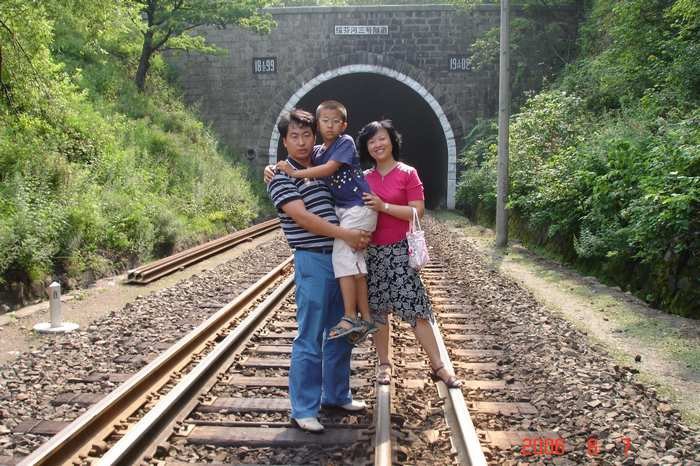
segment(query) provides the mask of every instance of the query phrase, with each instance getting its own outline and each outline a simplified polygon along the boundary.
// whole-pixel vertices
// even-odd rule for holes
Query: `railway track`
[[[487,322],[475,321],[469,305],[469,299],[458,285],[461,279],[441,264],[433,264],[423,271],[422,275],[442,332],[437,333],[438,344],[443,355],[447,350],[445,341],[453,357],[447,359],[463,382],[463,390],[447,390],[443,383],[438,385],[440,393],[450,410],[445,413],[451,430],[452,442],[456,445],[461,464],[480,464],[484,457],[490,458],[493,449],[511,452],[511,458],[521,460],[533,457],[550,459],[565,454],[564,441],[557,432],[522,428],[523,425],[537,427],[539,412],[531,402],[527,387],[506,372],[505,363],[511,361],[499,342],[503,336],[491,331]],[[518,329],[513,329],[512,334],[518,333]],[[467,402],[463,393],[467,394]]]
[[[291,256],[106,396],[73,393],[63,397],[65,402],[81,401],[92,406],[21,462],[26,465],[53,464],[130,464],[148,462],[175,464],[183,459],[182,450],[197,458],[199,448],[220,448],[225,462],[251,458],[254,462],[354,462],[387,465],[418,459],[410,456],[417,436],[408,435],[412,429],[425,429],[425,424],[413,426],[411,411],[402,402],[416,398],[416,394],[442,414],[435,426],[420,433],[428,437],[428,445],[449,443],[449,450],[441,461],[475,465],[485,464],[484,451],[493,446],[506,450],[528,438],[539,438],[550,433],[497,430],[476,430],[470,416],[470,409],[482,416],[537,415],[532,406],[512,399],[513,390],[519,388],[510,380],[499,380],[499,349],[489,347],[490,336],[484,323],[472,322],[458,285],[459,281],[440,261],[434,261],[421,272],[445,339],[435,325],[433,328],[445,366],[461,375],[467,390],[501,395],[503,400],[484,399],[467,403],[461,390],[448,388],[441,382],[426,387],[425,376],[430,367],[407,324],[392,322],[392,348],[397,354],[391,385],[382,386],[374,383],[376,357],[368,342],[353,351],[351,386],[356,397],[373,401],[371,413],[323,412],[324,435],[316,436],[295,429],[288,420],[287,374],[292,341],[296,334]],[[278,227],[276,219],[151,264],[128,274],[133,281],[144,283]],[[25,430],[41,433],[39,425],[25,426]],[[445,341],[456,359],[453,365]],[[369,455],[367,445],[374,445]]]
[[[286,376],[296,327],[290,268],[286,244],[274,238],[275,247],[250,253],[256,259],[241,269],[224,267],[225,273],[215,271],[143,299],[139,305],[111,317],[105,331],[49,340],[44,349],[27,355],[23,379],[47,389],[36,395],[35,409],[20,408],[30,392],[15,381],[8,384],[18,407],[15,423],[0,436],[0,443],[13,449],[12,456],[0,456],[0,464],[182,464],[186,463],[311,464],[500,464],[507,461],[550,461],[561,455],[578,463],[592,456],[585,428],[588,417],[578,416],[573,423],[560,420],[548,404],[550,399],[566,403],[587,393],[570,389],[571,384],[560,384],[560,391],[552,395],[549,380],[539,380],[528,362],[537,352],[548,350],[541,340],[541,332],[528,327],[534,312],[524,299],[503,298],[511,289],[490,271],[476,273],[451,256],[441,263],[438,250],[431,254],[434,259],[421,273],[435,312],[441,353],[450,355],[450,363],[464,384],[461,390],[448,390],[442,383],[429,383],[427,359],[407,325],[394,320],[391,327],[394,370],[390,386],[375,386],[376,356],[369,341],[353,351],[352,381],[353,395],[370,403],[368,412],[350,415],[330,409],[321,410],[321,421],[328,431],[320,436],[304,433],[290,426]],[[55,371],[59,375],[43,379],[43,372],[54,370],[52,362],[86,359],[106,345],[119,351],[92,363]],[[614,378],[599,388],[619,403],[619,385],[637,394],[636,386]],[[578,364],[580,356],[569,350],[557,364]],[[604,446],[608,455],[627,455],[610,440]],[[557,325],[541,312],[536,319],[539,326]],[[208,320],[183,340],[175,340],[204,319]],[[535,352],[521,353],[522,343],[535,345]],[[5,404],[1,413],[7,420],[13,406]],[[70,351],[62,358],[49,357],[61,351]],[[194,313],[181,312],[192,305]],[[61,380],[54,388],[48,381]],[[240,292],[259,277],[256,284]],[[489,319],[494,312],[502,318]]]
[[[425,384],[429,365],[407,323],[392,322],[392,349],[396,354],[392,384],[384,386],[374,384],[376,357],[368,341],[353,351],[351,386],[355,397],[373,401],[371,412],[351,415],[333,410],[323,411],[321,421],[327,427],[324,435],[312,435],[294,428],[288,420],[287,374],[292,341],[296,334],[291,256],[105,397],[78,393],[63,396],[65,402],[82,402],[91,406],[83,415],[64,427],[20,464],[129,464],[149,462],[174,465],[186,458],[198,458],[200,449],[219,449],[223,462],[246,460],[256,462],[317,463],[346,461],[384,465],[424,459],[413,455],[417,436],[426,436],[429,449],[440,444],[450,445],[438,461],[475,465],[485,464],[490,448],[510,449],[538,439],[556,439],[556,433],[508,429],[509,425],[538,414],[535,408],[526,402],[523,388],[500,372],[499,363],[503,355],[484,322],[473,322],[456,277],[439,261],[432,262],[421,272],[439,323],[433,327],[444,362],[457,373],[474,399],[466,402],[462,390],[448,389],[443,383]],[[404,401],[419,399],[418,408],[431,407],[431,428],[426,429],[426,422],[415,424],[411,405]],[[499,429],[475,429],[470,412],[476,414],[480,425],[499,425]],[[39,423],[29,428],[22,426],[33,434],[42,433]]]
[[[130,440],[136,431],[143,432],[145,423],[151,422],[145,435],[139,435],[138,442],[153,434],[156,423],[165,421],[167,414],[163,412],[166,408],[171,409],[179,403],[187,402],[188,390],[194,388],[193,382],[201,382],[203,374],[221,364],[223,353],[245,340],[258,321],[264,319],[289,291],[292,279],[288,278],[291,261],[291,257],[259,280],[236,299],[214,314],[210,318],[101,400],[21,463],[26,464],[60,464],[84,460],[107,449],[105,442],[124,436]],[[133,447],[127,448],[121,438],[108,458],[118,454],[117,462],[133,454]],[[130,419],[146,406],[153,404],[156,398],[158,410],[149,410],[136,425],[137,429],[130,429]],[[152,448],[139,443],[144,458]],[[256,306],[261,299],[264,305]],[[200,365],[199,359],[207,363]],[[249,315],[240,322],[243,315]],[[229,332],[225,338],[224,332]]]
[[[162,259],[153,262],[127,272],[127,282],[137,284],[147,284],[195,263],[220,253],[236,245],[279,228],[279,219],[273,219],[233,233]]]
[[[349,414],[331,409],[322,411],[322,422],[327,428],[323,435],[312,435],[294,428],[288,421],[287,375],[292,340],[297,333],[292,295],[291,257],[276,268],[112,392],[92,405],[83,415],[65,427],[20,464],[132,464],[139,463],[178,464],[185,456],[197,457],[199,449],[220,448],[224,462],[246,459],[262,462],[302,463],[345,462],[384,465],[402,462],[400,433],[407,416],[396,401],[410,396],[415,386],[425,386],[424,380],[400,377],[393,378],[391,386],[374,385],[376,358],[368,341],[353,351],[351,386],[355,397],[373,401],[370,412]],[[442,409],[451,433],[450,455],[463,464],[485,464],[461,392],[438,383],[440,394],[446,401]],[[393,333],[401,332],[391,346],[398,355],[406,352],[420,356],[411,334],[395,323]],[[396,364],[410,372],[426,362],[403,362]],[[429,278],[439,267],[433,266],[423,273]],[[448,354],[440,337],[441,352]]]

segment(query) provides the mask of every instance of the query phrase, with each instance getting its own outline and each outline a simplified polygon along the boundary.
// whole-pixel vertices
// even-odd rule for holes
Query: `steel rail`
[[[190,265],[222,252],[236,245],[273,230],[279,227],[279,219],[273,219],[233,233],[200,245],[191,248],[131,270],[127,271],[127,283],[146,284]]]
[[[179,257],[186,256],[192,253],[209,247],[213,245],[218,245],[227,241],[233,238],[244,236],[250,232],[254,232],[260,229],[264,229],[270,226],[277,226],[279,222],[278,219],[273,219],[268,221],[259,223],[248,228],[231,233],[205,243],[203,243],[172,255],[152,262],[133,270],[133,271],[146,270],[161,265]]]
[[[385,385],[377,384],[375,415],[375,453],[374,462],[375,466],[392,466],[391,423],[390,415],[391,395],[391,390],[390,385]]]
[[[186,402],[197,396],[203,385],[221,369],[228,354],[243,342],[258,328],[260,322],[272,312],[282,301],[291,289],[294,282],[294,277],[290,276],[270,295],[259,305],[222,341],[166,395],[158,401],[156,405],[111,448],[100,459],[98,465],[125,465],[136,464],[148,448],[148,444],[162,432],[173,420],[180,410],[182,401]]]
[[[441,381],[437,381],[440,397],[446,398],[446,419],[451,431],[451,438],[459,458],[459,463],[469,466],[483,466],[487,465],[476,430],[471,419],[461,388],[449,388]],[[433,322],[431,326],[437,342],[440,355],[446,369],[454,373],[454,368],[439,330]]]
[[[391,440],[391,395],[394,384],[393,376],[389,385],[383,385],[375,382],[376,399],[374,420],[375,426],[375,447],[374,466],[392,466],[393,462],[393,448]],[[389,324],[389,360],[393,360],[391,338],[391,327]]]
[[[66,464],[82,455],[87,455],[95,443],[103,440],[116,430],[116,426],[122,424],[129,415],[139,409],[146,400],[146,395],[155,392],[169,380],[172,374],[183,368],[190,362],[192,354],[200,350],[217,337],[220,330],[225,327],[260,294],[274,284],[292,262],[291,256],[278,266],[184,337],[108,395],[95,404],[79,417],[23,460],[19,465]]]

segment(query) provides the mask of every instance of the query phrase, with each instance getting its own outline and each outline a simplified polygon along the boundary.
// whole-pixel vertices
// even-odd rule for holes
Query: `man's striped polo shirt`
[[[282,210],[282,206],[289,202],[296,200],[303,200],[306,210],[322,218],[331,223],[338,225],[339,223],[335,212],[333,199],[327,186],[323,181],[316,179],[309,179],[293,178],[279,171],[272,179],[267,188],[269,196],[277,209],[282,228],[290,247],[294,249],[315,248],[331,248],[333,244],[333,238],[317,235],[309,232],[297,225],[295,221]],[[291,158],[286,161],[296,169],[306,168]]]

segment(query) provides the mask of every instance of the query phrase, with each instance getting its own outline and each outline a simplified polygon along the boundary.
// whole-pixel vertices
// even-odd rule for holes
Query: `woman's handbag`
[[[406,234],[408,245],[409,266],[416,270],[421,270],[419,269],[429,262],[428,250],[423,231],[421,229],[418,216],[417,209],[412,207],[412,219],[409,223],[409,230]]]

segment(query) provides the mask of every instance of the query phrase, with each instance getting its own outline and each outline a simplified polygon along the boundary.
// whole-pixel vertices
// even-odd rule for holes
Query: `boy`
[[[371,192],[364,177],[353,139],[344,133],[347,126],[347,111],[344,105],[334,100],[321,102],[316,111],[316,118],[323,144],[315,146],[311,161],[314,167],[298,170],[285,161],[278,162],[277,168],[293,178],[324,178],[336,203],[336,211],[341,227],[351,229],[360,229],[371,233],[376,227],[377,213],[364,205],[362,194]],[[371,322],[366,277],[367,269],[363,251],[355,251],[343,240],[335,239],[333,244],[332,259],[334,272],[339,281],[344,304],[344,317],[329,331],[329,340],[346,336],[351,343],[356,344],[364,340],[368,334],[375,332],[378,328]],[[358,308],[362,319],[356,320]]]

